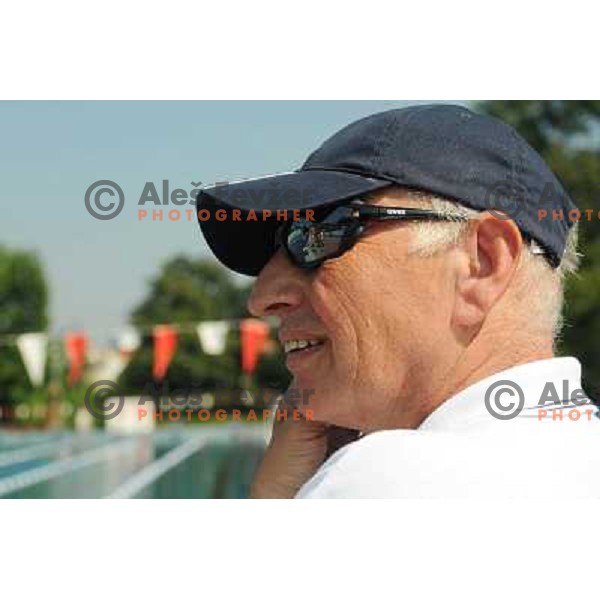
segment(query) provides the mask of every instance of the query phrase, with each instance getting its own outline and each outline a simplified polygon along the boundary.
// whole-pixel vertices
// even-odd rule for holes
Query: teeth
[[[285,342],[284,343],[284,351],[286,354],[290,352],[298,350],[302,350],[308,347],[319,345],[322,343],[317,340],[290,340]]]

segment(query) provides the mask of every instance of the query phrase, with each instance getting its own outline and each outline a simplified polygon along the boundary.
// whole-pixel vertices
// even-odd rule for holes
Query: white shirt
[[[563,407],[552,402],[581,389],[581,365],[575,358],[568,357],[531,362],[504,371],[470,386],[442,404],[416,430],[402,429],[370,433],[334,453],[298,492],[297,498],[500,498],[557,497],[600,498],[600,420],[597,407],[576,395],[577,404],[567,401]],[[498,391],[507,381],[513,382],[522,388],[524,401],[522,410],[513,419],[503,420],[493,417],[485,403],[486,392],[494,385]],[[516,413],[518,395],[511,396],[506,392],[498,397],[500,405]],[[497,404],[490,398],[489,405],[493,408]]]

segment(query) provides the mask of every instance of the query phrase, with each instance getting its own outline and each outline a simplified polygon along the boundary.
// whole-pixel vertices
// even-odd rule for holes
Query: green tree
[[[48,323],[47,307],[48,303],[48,289],[43,269],[38,257],[32,252],[11,250],[0,246],[0,334],[15,334],[46,330]],[[0,402],[4,419],[10,411],[5,409],[14,404],[18,398],[25,396],[31,391],[31,386],[17,349],[14,343],[4,344],[0,345]]]
[[[489,101],[478,103],[477,108],[482,112],[501,119],[514,126],[519,132],[545,159],[553,148],[567,146],[573,142],[575,135],[587,137],[595,122],[596,126],[600,117],[600,101]]]
[[[580,221],[582,262],[579,275],[568,282],[566,293],[566,324],[560,346],[561,354],[573,354],[582,360],[585,385],[589,393],[596,398],[600,398],[600,261],[600,221],[598,217],[598,191],[600,187],[600,148],[598,144],[598,134],[600,130],[600,101],[491,101],[478,104],[479,110],[502,119],[514,126],[542,156],[557,175],[577,205],[581,209],[594,209],[594,219]]]
[[[138,394],[151,382],[153,352],[151,327],[158,324],[176,323],[193,324],[203,320],[238,319],[248,316],[246,305],[250,287],[236,283],[226,270],[212,260],[196,260],[183,256],[177,256],[164,264],[156,278],[151,282],[148,296],[133,310],[131,320],[133,324],[146,330],[142,345],[122,374],[119,383],[127,393]],[[194,330],[185,331],[179,336],[177,350],[164,382],[172,389],[198,388],[204,390],[220,390],[237,388],[241,384],[239,331],[234,327],[229,333],[224,355],[212,356],[203,353]],[[288,380],[281,356],[268,358],[262,361],[256,379],[258,385],[284,387]]]
[[[245,306],[249,291],[247,286],[236,285],[228,273],[214,261],[204,260],[193,260],[184,256],[177,256],[164,264],[159,274],[151,283],[148,297],[132,312],[132,324],[137,325],[148,325],[175,322],[193,322],[206,319],[217,319],[238,318],[247,314]]]

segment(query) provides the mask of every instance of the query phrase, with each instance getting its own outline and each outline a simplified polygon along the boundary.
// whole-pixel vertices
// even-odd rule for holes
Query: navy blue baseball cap
[[[282,211],[313,209],[350,200],[393,185],[430,192],[473,209],[495,211],[499,218],[512,218],[526,239],[536,240],[554,267],[560,264],[565,248],[567,235],[572,223],[568,216],[570,211],[576,209],[560,182],[536,151],[509,125],[498,119],[476,113],[462,106],[435,104],[414,106],[378,113],[356,121],[337,132],[312,153],[298,170],[204,188],[197,197],[198,220],[204,237],[216,257],[231,270],[256,277],[276,251],[276,230],[281,224]],[[252,210],[257,216],[256,220],[246,219]]]

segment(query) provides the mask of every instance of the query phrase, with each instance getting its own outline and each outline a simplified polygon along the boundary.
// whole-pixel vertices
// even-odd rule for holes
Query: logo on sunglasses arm
[[[392,215],[397,216],[395,215],[402,216],[407,214],[407,213],[406,209],[399,209],[387,208],[386,212],[388,215]]]

